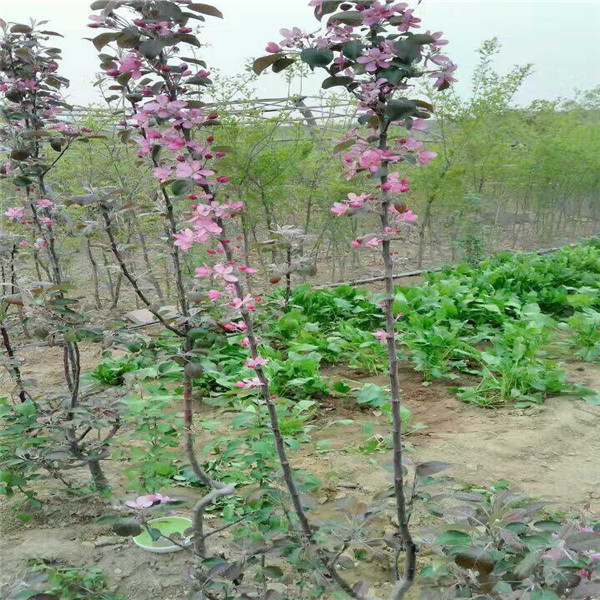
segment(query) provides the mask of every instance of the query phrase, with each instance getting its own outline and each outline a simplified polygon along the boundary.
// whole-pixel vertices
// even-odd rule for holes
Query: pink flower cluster
[[[367,194],[358,195],[354,193],[349,193],[347,196],[347,200],[343,202],[338,202],[334,203],[331,209],[332,212],[339,216],[351,216],[356,214],[357,210],[362,209],[365,202],[377,200],[374,197]]]
[[[261,357],[254,357],[256,358],[251,358],[247,359],[244,363],[248,368],[255,369],[264,366],[268,364],[269,360]]]
[[[356,239],[352,241],[351,245],[356,248],[375,248],[381,245],[383,241],[383,238],[376,235],[371,234]]]
[[[4,212],[4,216],[8,219],[15,222],[23,223],[25,219],[25,209],[22,207],[11,207]]]
[[[458,80],[452,75],[456,71],[457,67],[448,57],[444,56],[431,57],[431,61],[435,64],[439,66],[439,69],[430,74],[429,77],[435,79],[434,86],[440,89],[447,87],[452,83]]]
[[[284,38],[278,43],[270,42],[265,49],[270,53],[283,53],[290,50],[304,50],[310,48],[320,50],[329,49],[334,51],[333,67],[342,75],[358,81],[361,87],[360,109],[369,113],[378,101],[391,98],[395,91],[405,89],[407,85],[394,79],[388,80],[387,70],[394,66],[394,59],[403,53],[402,45],[397,45],[393,40],[399,36],[384,38],[363,33],[360,25],[343,24],[334,19],[329,19],[325,34],[306,33],[296,27],[279,31]],[[361,13],[362,25],[372,28],[369,33],[381,28],[394,30],[401,35],[409,33],[411,29],[419,29],[421,19],[414,17],[414,11],[404,2],[397,3],[375,0],[366,4],[355,1],[348,4],[355,4],[354,10]],[[434,85],[442,89],[455,80],[452,74],[456,68],[447,57],[438,55],[440,48],[448,43],[441,32],[428,32],[424,35],[430,35],[432,40],[427,44],[429,51],[425,58],[425,64],[429,60],[442,67],[429,75],[435,79]],[[356,40],[361,41],[363,48],[360,55],[350,58],[343,51],[343,45]],[[309,4],[315,7],[318,15],[322,9],[324,0],[314,0]],[[364,74],[371,75],[376,79],[365,80],[360,77]]]
[[[174,245],[179,248],[184,252],[190,250],[194,244],[201,244],[206,242],[213,238],[218,237],[222,232],[222,227],[218,225],[217,220],[224,217],[231,217],[239,213],[243,208],[243,202],[228,200],[225,203],[220,205],[213,202],[209,204],[199,204],[193,206],[193,212],[189,220],[193,225],[193,229],[189,228],[184,229],[174,235],[175,240]],[[189,197],[191,199],[205,198],[212,199],[212,195],[204,193],[201,195],[197,194]],[[197,276],[209,276],[207,275],[198,275],[197,269]],[[250,268],[246,267],[248,273]]]
[[[404,3],[392,4],[383,4],[377,0],[371,5],[370,8],[363,11],[363,21],[366,26],[374,26],[384,19],[390,19],[394,17],[398,14],[402,14],[407,8],[408,4]]]
[[[236,382],[235,387],[242,389],[255,389],[261,387],[261,380],[257,377],[246,379]]]
[[[47,241],[40,237],[38,237],[33,244],[34,249],[48,248],[49,244]],[[19,246],[23,248],[29,247],[33,246],[31,243],[24,240],[23,240],[19,242]]]
[[[384,150],[372,147],[365,142],[360,142],[354,146],[343,157],[345,169],[345,174],[347,179],[351,179],[358,173],[366,170],[376,174],[384,162],[390,163],[394,163],[402,160],[402,156],[388,149]]]
[[[405,178],[400,180],[400,175],[397,173],[390,173],[387,178],[387,182],[381,185],[380,187],[382,190],[391,192],[393,194],[398,194],[408,192],[410,189],[409,184],[409,180]]]
[[[126,501],[125,504],[128,508],[131,508],[135,510],[143,510],[151,507],[156,504],[163,504],[173,502],[177,501],[176,500],[167,496],[163,496],[162,494],[157,493],[143,496],[140,496],[134,500]]]

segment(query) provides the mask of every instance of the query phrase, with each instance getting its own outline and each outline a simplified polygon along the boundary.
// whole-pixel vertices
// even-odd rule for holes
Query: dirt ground
[[[458,482],[484,486],[502,479],[535,497],[555,501],[558,508],[576,511],[582,509],[600,515],[600,407],[569,398],[552,398],[540,406],[524,410],[511,408],[488,410],[461,403],[440,383],[424,387],[417,373],[408,370],[402,373],[404,398],[416,421],[427,427],[409,436],[410,461],[442,460],[454,464],[448,474]],[[166,555],[154,555],[137,548],[130,541],[114,537],[106,527],[93,523],[97,517],[111,513],[110,501],[68,495],[52,483],[42,489],[43,506],[27,524],[19,523],[8,502],[4,504],[0,520],[0,587],[15,581],[26,568],[28,559],[35,558],[75,567],[100,567],[127,600],[181,600],[188,557],[182,552]],[[382,466],[390,460],[389,452],[365,455],[357,450],[364,438],[364,423],[373,423],[374,431],[385,436],[389,431],[386,417],[362,410],[352,400],[332,398],[324,405],[312,434],[313,441],[291,456],[293,464],[318,476],[323,484],[317,499],[317,517],[334,515],[333,502],[342,497],[368,498],[391,484],[390,474]],[[60,368],[47,359],[48,349],[38,348],[28,350],[26,375],[53,387],[60,381]],[[600,391],[600,365],[570,364],[571,379]],[[364,564],[351,578],[365,577],[374,584],[375,591],[385,593],[387,575],[379,565]],[[385,377],[361,377],[360,373],[338,369],[329,374],[364,383],[386,384]],[[84,362],[89,369],[98,359],[100,350],[86,350]],[[109,479],[118,482],[119,474],[116,467],[106,463]],[[168,489],[169,494],[191,495],[190,489]],[[333,424],[342,419],[352,419],[352,424]]]

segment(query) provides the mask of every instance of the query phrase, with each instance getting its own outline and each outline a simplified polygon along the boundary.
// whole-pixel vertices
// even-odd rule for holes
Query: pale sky
[[[538,98],[551,99],[561,96],[572,96],[576,89],[587,89],[600,84],[600,0],[423,0],[416,16],[422,17],[424,29],[442,30],[450,41],[447,52],[458,65],[459,91],[466,91],[476,58],[475,50],[483,40],[497,36],[503,45],[503,51],[497,63],[501,72],[515,64],[534,63],[534,72],[516,99],[522,104]],[[265,54],[264,49],[267,41],[280,41],[279,28],[296,26],[313,31],[317,24],[306,0],[205,0],[221,9],[226,20],[210,19],[201,37],[209,46],[203,50],[203,57],[211,67],[220,69],[224,74],[233,76],[241,72],[249,59]],[[76,105],[99,101],[95,88],[90,84],[98,65],[95,50],[90,42],[82,38],[97,35],[99,31],[86,28],[91,0],[0,0],[0,16],[7,21],[27,22],[30,17],[50,20],[49,27],[66,35],[56,43],[63,48],[64,61],[60,71],[72,81],[68,99]],[[287,88],[282,76],[270,74],[260,79],[257,95],[264,98],[286,96]],[[303,89],[307,93],[317,92],[317,80]]]

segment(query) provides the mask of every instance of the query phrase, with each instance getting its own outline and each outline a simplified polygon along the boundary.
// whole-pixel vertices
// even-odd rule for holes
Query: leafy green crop
[[[22,590],[14,596],[15,600],[24,600],[40,598],[54,598],[64,600],[123,600],[124,596],[113,593],[110,589],[101,569],[97,568],[82,569],[56,566],[43,563],[36,563],[32,568],[32,572],[36,574],[35,579],[35,585],[31,588]]]
[[[574,313],[566,322],[561,324],[561,328],[565,330],[570,334],[569,345],[575,350],[577,355],[586,361],[594,361],[600,359],[600,312],[590,308],[585,308],[580,312]]]
[[[103,360],[91,374],[92,378],[106,385],[113,386],[118,386],[124,384],[124,375],[127,373],[152,366],[153,362],[150,358],[140,355],[133,355],[129,354],[117,359],[113,359],[110,352],[105,352]]]

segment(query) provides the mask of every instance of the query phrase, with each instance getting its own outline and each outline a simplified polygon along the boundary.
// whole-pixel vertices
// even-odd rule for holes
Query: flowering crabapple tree
[[[238,381],[237,388],[256,391],[267,409],[279,459],[299,527],[303,546],[313,548],[313,529],[307,518],[287,455],[276,405],[264,367],[269,361],[260,354],[253,316],[262,300],[248,293],[248,281],[258,270],[238,260],[242,249],[229,236],[244,205],[228,195],[229,177],[219,174],[219,161],[228,150],[214,145],[215,140],[209,131],[218,124],[218,115],[208,110],[197,97],[211,82],[204,62],[193,57],[181,56],[182,49],[201,45],[188,25],[191,18],[203,19],[202,15],[221,16],[216,8],[183,0],[178,2],[125,0],[111,2],[102,0],[91,5],[100,12],[93,15],[90,27],[107,29],[92,40],[100,51],[101,67],[124,102],[126,114],[122,122],[121,139],[138,147],[140,163],[149,166],[155,179],[161,201],[158,209],[164,217],[175,275],[179,314],[176,320],[166,320],[145,295],[122,256],[115,234],[114,220],[119,190],[100,190],[92,194],[103,217],[110,244],[123,273],[140,299],[164,326],[183,340],[182,353],[178,358],[184,366],[184,421],[187,455],[194,472],[210,491],[196,503],[194,510],[194,549],[198,557],[208,559],[203,522],[205,510],[219,498],[234,493],[234,487],[212,479],[199,462],[194,451],[193,416],[193,381],[203,373],[200,362],[202,338],[217,333],[234,336],[246,333],[240,344],[249,351],[245,364],[250,376]],[[341,581],[329,556],[319,547],[316,551],[325,570]],[[213,585],[209,575],[198,572],[203,590]],[[184,254],[186,260],[195,264],[192,279],[183,268]],[[73,201],[89,202],[87,196]],[[351,592],[352,587],[341,582]]]
[[[403,577],[396,583],[393,598],[403,598],[415,579],[417,548],[409,531],[405,489],[402,438],[401,400],[395,327],[398,316],[394,308],[392,241],[402,225],[416,219],[401,197],[410,190],[410,183],[397,169],[403,162],[428,164],[437,154],[427,150],[414,134],[425,129],[433,108],[430,103],[409,97],[415,79],[431,77],[437,90],[447,89],[454,80],[455,64],[440,51],[448,43],[439,32],[421,32],[421,21],[405,3],[392,0],[311,0],[311,4],[319,21],[326,19],[324,29],[317,33],[307,33],[297,28],[280,30],[284,39],[267,44],[268,55],[255,60],[254,71],[259,73],[270,67],[277,73],[300,60],[313,69],[322,68],[327,75],[322,84],[323,89],[343,87],[355,98],[360,112],[359,123],[364,128],[352,130],[336,148],[344,153],[344,171],[347,178],[356,180],[359,190],[333,205],[331,210],[342,218],[373,213],[379,218],[379,228],[352,241],[354,247],[380,247],[385,271],[386,296],[383,304],[386,326],[385,333],[389,363],[393,425],[393,441],[395,500],[398,534],[405,553]]]
[[[88,318],[79,312],[76,300],[65,295],[73,288],[66,280],[57,237],[57,217],[62,209],[47,181],[54,167],[74,144],[87,141],[92,131],[65,123],[60,116],[71,108],[63,99],[62,91],[70,82],[58,73],[61,49],[46,45],[47,41],[60,34],[44,29],[45,21],[28,25],[0,21],[0,90],[5,101],[1,111],[2,122],[1,140],[8,153],[0,166],[0,175],[15,185],[20,202],[6,210],[3,216],[13,230],[13,251],[10,256],[11,294],[2,299],[3,322],[11,305],[25,306],[28,322],[33,323],[38,337],[52,341],[63,349],[64,374],[68,390],[59,407],[51,398],[36,399],[25,390],[6,326],[2,325],[2,337],[6,353],[13,364],[12,370],[22,402],[31,401],[36,415],[36,428],[32,431],[39,440],[47,436],[47,443],[21,456],[23,465],[45,468],[53,474],[58,474],[61,468],[88,466],[97,489],[108,489],[108,483],[100,464],[108,455],[109,442],[119,429],[118,413],[110,407],[92,406],[81,393],[80,379],[81,367],[78,343],[84,339],[102,339],[101,335],[88,324]],[[40,264],[47,277],[46,281],[31,282],[25,266],[28,252],[32,253],[39,274]],[[17,261],[24,266],[21,273],[16,272]],[[97,440],[92,441],[92,432],[98,432]]]
[[[210,132],[218,123],[218,115],[208,110],[197,96],[211,83],[205,63],[195,58],[181,55],[183,48],[200,45],[188,26],[190,18],[204,15],[221,16],[215,8],[182,0],[178,2],[125,0],[117,1],[100,0],[91,6],[100,12],[92,16],[91,28],[108,30],[93,38],[93,42],[100,51],[101,67],[124,103],[126,115],[121,124],[123,140],[137,147],[141,165],[147,165],[154,176],[160,197],[159,210],[164,217],[175,275],[179,314],[173,321],[165,319],[145,295],[123,257],[115,233],[115,220],[120,190],[99,190],[90,195],[101,213],[113,253],[124,275],[140,299],[163,325],[182,339],[183,347],[178,359],[184,366],[183,404],[187,457],[195,473],[210,491],[196,503],[194,510],[194,551],[202,559],[210,559],[205,540],[212,532],[204,533],[204,511],[218,499],[235,492],[234,487],[212,479],[197,459],[194,448],[193,415],[193,383],[202,373],[201,361],[203,340],[217,332],[241,339],[241,345],[249,351],[244,363],[249,374],[236,384],[239,389],[257,393],[256,400],[266,407],[278,457],[294,514],[286,513],[293,529],[289,552],[295,551],[315,557],[318,567],[310,569],[323,585],[334,585],[355,599],[364,597],[340,576],[337,566],[344,544],[331,550],[318,543],[314,526],[309,520],[288,456],[277,410],[277,398],[273,396],[266,368],[269,360],[261,355],[259,338],[256,333],[254,315],[262,301],[248,292],[248,281],[258,270],[239,260],[243,250],[230,236],[244,207],[242,202],[231,198],[228,177],[219,173],[220,160],[228,150],[214,145],[215,139]],[[217,589],[211,570],[198,569],[197,576],[203,592]],[[234,572],[244,571],[246,561],[231,565]],[[183,261],[192,265],[194,277],[189,277]],[[78,201],[89,202],[87,196]]]
[[[213,324],[201,307],[214,302],[222,295],[216,291],[200,290],[186,279],[181,255],[195,245],[212,243],[222,231],[216,220],[235,217],[241,209],[240,204],[229,200],[221,204],[211,200],[210,185],[219,190],[229,179],[217,175],[213,163],[223,156],[223,152],[210,148],[215,139],[205,131],[216,122],[217,115],[204,110],[202,102],[194,98],[210,81],[204,62],[194,57],[181,57],[180,50],[187,47],[191,55],[200,44],[188,23],[192,20],[204,21],[204,15],[223,16],[216,8],[203,4],[163,1],[142,2],[137,0],[93,2],[89,28],[107,30],[91,39],[100,54],[101,67],[110,83],[109,89],[117,93],[107,98],[108,102],[121,101],[125,112],[120,133],[122,141],[135,145],[141,165],[148,165],[155,179],[160,200],[157,210],[164,220],[175,278],[179,317],[173,321],[165,318],[142,289],[118,242],[116,228],[121,190],[100,190],[88,195],[71,198],[74,203],[96,205],[103,220],[112,251],[123,274],[140,300],[163,326],[182,339],[183,347],[179,360],[184,366],[183,398],[187,456],[195,473],[211,491],[195,507],[195,550],[200,557],[206,556],[203,528],[204,509],[220,497],[234,493],[234,488],[210,478],[195,456],[193,430],[193,379],[202,375],[202,368],[194,358],[197,353],[194,331]],[[223,263],[215,264],[215,272],[222,280],[233,279],[234,266]],[[233,323],[214,323],[215,327],[235,329]],[[193,214],[184,215],[191,207]]]

